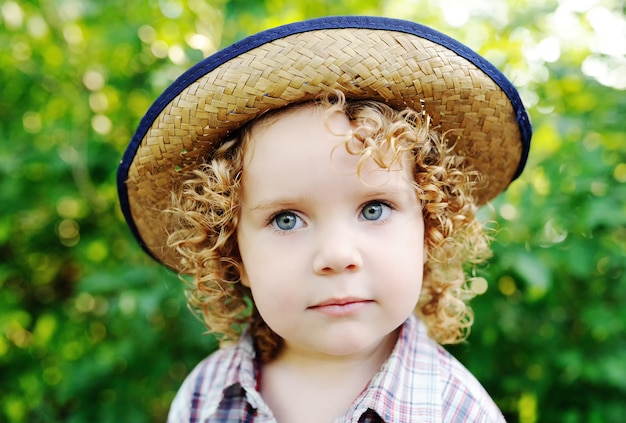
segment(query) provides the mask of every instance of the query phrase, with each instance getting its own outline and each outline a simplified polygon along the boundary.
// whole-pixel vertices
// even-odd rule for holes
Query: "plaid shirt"
[[[404,324],[393,352],[363,392],[357,397],[344,415],[336,419],[334,423],[409,422],[505,422],[502,414],[478,381],[453,356],[427,336],[425,325],[413,315]],[[219,350],[200,363],[185,380],[171,407],[168,422],[215,423],[255,422],[276,423],[271,411],[258,392],[256,374],[258,370],[251,336],[243,336],[238,345]]]

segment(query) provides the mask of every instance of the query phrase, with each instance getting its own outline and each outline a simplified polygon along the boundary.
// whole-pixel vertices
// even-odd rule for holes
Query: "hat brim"
[[[214,148],[245,124],[266,111],[313,99],[326,89],[340,89],[349,98],[365,98],[379,100],[399,109],[409,107],[419,109],[422,100],[435,125],[454,136],[456,150],[486,177],[487,185],[477,193],[478,204],[484,204],[503,191],[523,170],[530,146],[531,124],[516,89],[500,71],[472,50],[451,38],[422,25],[397,19],[356,16],[320,18],[278,27],[246,38],[201,61],[178,78],[154,103],[143,118],[124,155],[118,170],[118,188],[122,211],[134,235],[145,250],[158,261],[175,270],[179,267],[175,252],[166,246],[167,232],[161,220],[162,211],[168,207],[174,180],[181,169],[194,165],[211,154]]]

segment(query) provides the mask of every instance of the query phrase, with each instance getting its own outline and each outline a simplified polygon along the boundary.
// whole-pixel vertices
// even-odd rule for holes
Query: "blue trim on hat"
[[[126,184],[129,168],[143,139],[155,120],[167,105],[189,85],[226,62],[248,51],[267,43],[293,34],[326,29],[359,28],[378,30],[388,30],[407,33],[426,39],[449,49],[474,64],[492,79],[505,93],[513,106],[521,132],[522,150],[520,161],[512,180],[517,179],[524,169],[528,156],[532,131],[530,120],[516,89],[508,79],[494,66],[471,49],[450,37],[423,25],[408,21],[391,18],[363,16],[333,16],[308,20],[285,25],[270,29],[245,38],[202,60],[186,71],[163,92],[152,105],[142,119],[119,165],[117,176],[117,183],[121,209],[132,232],[146,252],[155,257],[144,244],[131,215]]]

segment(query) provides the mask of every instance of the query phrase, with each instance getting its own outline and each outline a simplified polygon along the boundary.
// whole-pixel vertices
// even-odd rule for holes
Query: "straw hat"
[[[435,125],[460,137],[455,147],[488,179],[488,185],[478,195],[479,203],[484,204],[505,189],[523,170],[530,146],[531,126],[516,89],[495,67],[464,45],[434,30],[411,22],[387,18],[343,16],[321,18],[282,26],[248,37],[201,61],[178,78],[154,103],[143,118],[124,155],[118,170],[118,188],[122,210],[132,231],[144,249],[157,260],[176,270],[179,258],[166,245],[167,234],[161,219],[161,211],[168,207],[172,185],[179,170],[195,164],[211,154],[212,150],[238,128],[266,111],[294,103],[313,99],[324,89],[341,89],[348,98],[366,98],[382,101],[395,108],[419,108],[422,99]]]

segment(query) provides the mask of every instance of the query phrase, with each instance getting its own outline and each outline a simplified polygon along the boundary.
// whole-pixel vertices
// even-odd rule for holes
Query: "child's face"
[[[286,348],[302,352],[338,356],[344,356],[368,352],[384,343],[413,311],[418,300],[422,282],[424,254],[424,229],[421,208],[412,187],[413,179],[409,164],[387,171],[368,161],[362,169],[360,176],[356,174],[358,157],[348,153],[344,146],[345,135],[351,128],[348,119],[341,112],[325,118],[321,107],[312,105],[280,114],[275,122],[253,128],[251,143],[245,154],[242,184],[241,213],[237,237],[244,268],[242,282],[250,287],[257,308],[268,326],[284,339]]]

